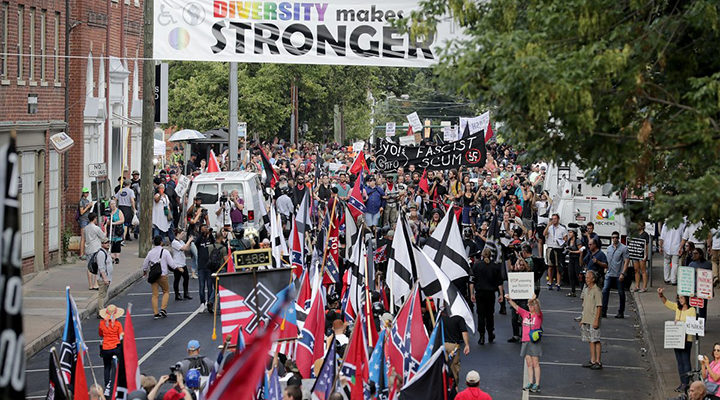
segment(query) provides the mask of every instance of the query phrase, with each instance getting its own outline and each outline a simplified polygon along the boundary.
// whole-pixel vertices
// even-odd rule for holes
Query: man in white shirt
[[[677,228],[670,228],[667,223],[664,223],[660,235],[659,242],[660,252],[663,256],[664,276],[665,284],[670,284],[675,285],[677,281],[677,269],[680,263],[681,243],[685,224],[681,223]]]
[[[109,254],[110,244],[110,240],[106,237],[103,241],[100,249],[95,257],[98,267],[97,275],[98,289],[98,318],[100,318],[99,310],[104,309],[108,298],[108,289],[112,279],[113,265],[112,259]]]
[[[567,230],[564,226],[559,224],[559,214],[553,214],[550,220],[550,224],[545,228],[544,235],[546,238],[549,251],[548,269],[547,273],[549,290],[553,290],[553,280],[555,277],[555,286],[558,291],[560,290],[561,276],[561,267],[564,256],[562,252],[562,248],[566,241],[568,235]]]
[[[161,275],[157,280],[152,283],[152,305],[154,313],[154,319],[158,319],[167,317],[166,309],[169,299],[169,292],[168,275],[170,270],[174,270],[176,267],[172,257],[171,252],[162,247],[163,238],[157,234],[153,239],[153,243],[154,247],[149,251],[143,263],[143,276],[147,279],[151,266],[155,263],[159,262],[161,266]],[[161,288],[163,292],[160,309],[158,312],[158,291]]]
[[[684,230],[682,235],[682,239],[680,249],[684,251],[684,246],[687,241],[689,241],[693,243],[695,247],[700,249],[705,250],[706,246],[706,240],[697,236],[699,231],[702,227],[702,222],[691,224],[687,224]]]

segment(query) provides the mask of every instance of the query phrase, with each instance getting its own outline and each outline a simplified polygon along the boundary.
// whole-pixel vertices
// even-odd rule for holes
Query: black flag
[[[8,375],[6,379],[0,380],[0,399],[20,399],[25,397],[25,361],[22,313],[22,283],[18,202],[19,182],[18,157],[15,146],[15,139],[11,136],[10,143],[0,148],[0,228],[2,232],[0,236],[0,256],[1,267],[2,301],[0,307],[0,333],[3,339],[3,350],[0,354],[0,364]]]
[[[53,348],[49,353],[49,388],[46,396],[46,400],[70,400],[69,397],[65,391],[65,387],[63,381],[62,373],[56,361],[55,349]]]
[[[439,348],[430,359],[402,388],[399,397],[400,400],[445,400],[448,384],[452,382],[448,378],[447,369],[443,350]]]

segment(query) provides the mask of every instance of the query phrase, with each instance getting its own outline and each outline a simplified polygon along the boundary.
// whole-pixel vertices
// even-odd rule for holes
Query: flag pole
[[[216,328],[217,310],[218,296],[219,278],[219,274],[223,267],[224,268],[231,257],[227,257],[223,263],[214,274],[215,276],[215,301],[213,305],[213,332],[211,336],[212,341],[215,341],[217,339]]]
[[[371,324],[370,318],[373,318],[371,311],[371,305],[372,299],[370,295],[369,288],[368,265],[367,259],[368,255],[366,250],[364,260],[365,289],[366,301],[366,311],[367,319],[366,323],[367,327],[367,334],[368,341],[372,341]]]
[[[67,399],[72,399],[73,397],[65,381],[64,375],[60,369],[60,363],[56,348],[52,346],[50,352],[54,360],[56,372],[59,372],[60,376],[59,382],[60,382],[61,389],[66,396]]]
[[[335,216],[335,210],[338,200],[335,198],[330,216],[328,230],[326,236],[326,240],[324,245],[323,260],[321,269],[320,274],[322,280],[324,276],[325,267],[327,259],[328,247],[328,243],[330,236],[333,224],[334,214]]]

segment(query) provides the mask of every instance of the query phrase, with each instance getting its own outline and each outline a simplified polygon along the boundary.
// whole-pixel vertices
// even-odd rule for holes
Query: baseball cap
[[[85,187],[82,189],[82,193],[88,193],[90,192],[89,188]]]
[[[138,175],[140,174],[138,170],[133,170],[132,173],[132,175]]]
[[[197,340],[194,339],[189,341],[187,347],[189,351],[192,350],[196,350],[200,348],[200,344],[198,340]]]
[[[103,244],[108,243],[111,241],[107,238],[106,238],[104,239],[103,239],[101,243]]]
[[[478,372],[474,370],[472,370],[468,372],[466,376],[466,382],[469,383],[478,383],[480,379]]]

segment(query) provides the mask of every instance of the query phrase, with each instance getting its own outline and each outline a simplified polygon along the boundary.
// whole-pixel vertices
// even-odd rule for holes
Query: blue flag
[[[265,377],[264,400],[282,400],[282,392],[279,379],[277,368],[273,368],[272,372],[269,376],[266,372]]]
[[[374,348],[368,363],[369,371],[369,381],[375,382],[376,392],[378,395],[378,399],[387,399],[388,394],[387,379],[387,372],[385,366],[384,354],[385,356],[384,347],[386,329],[382,329],[379,336],[376,347]]]
[[[442,330],[442,319],[438,317],[437,322],[433,330],[431,335],[426,349],[420,362],[418,369],[422,368],[430,359],[439,346],[442,346],[442,341],[438,343],[438,335],[442,336],[440,337],[441,341],[444,333]],[[442,333],[438,334],[439,330]]]
[[[336,363],[337,365],[336,357],[335,340],[333,335],[331,343],[322,365],[319,375],[312,388],[311,392],[314,399],[323,400],[327,400],[332,393],[333,386],[336,376]]]

